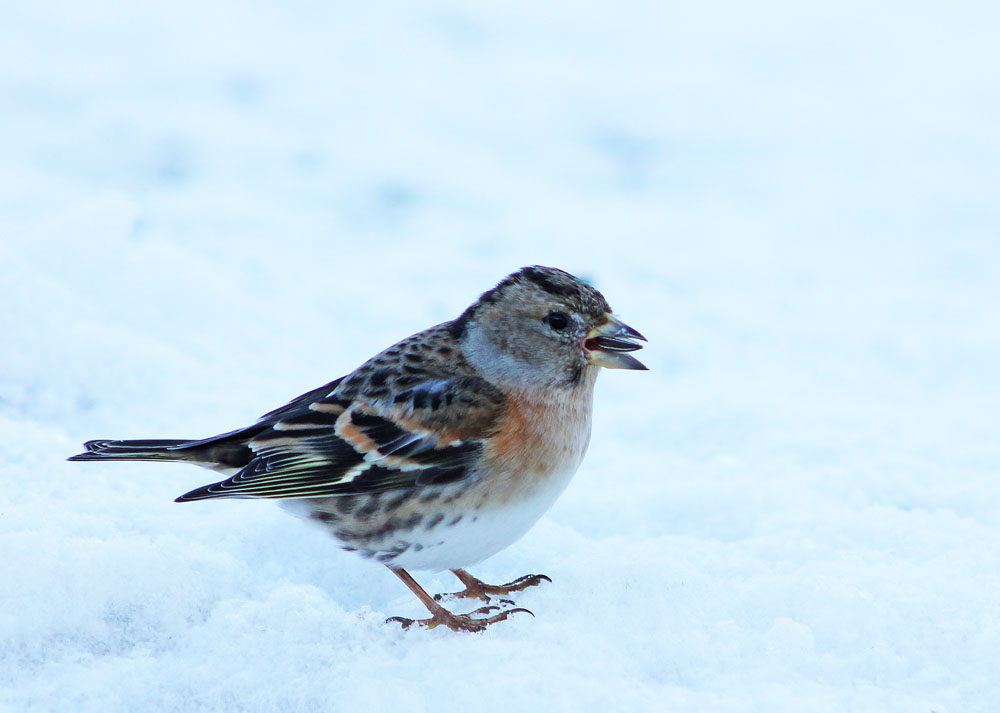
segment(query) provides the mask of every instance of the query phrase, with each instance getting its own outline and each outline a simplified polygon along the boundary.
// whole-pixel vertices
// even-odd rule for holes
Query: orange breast
[[[563,477],[578,467],[589,442],[590,432],[590,401],[581,399],[534,402],[512,399],[508,403],[504,416],[500,421],[500,430],[487,442],[484,457],[487,464],[494,497],[509,499],[528,497],[537,489],[544,486],[550,477]]]

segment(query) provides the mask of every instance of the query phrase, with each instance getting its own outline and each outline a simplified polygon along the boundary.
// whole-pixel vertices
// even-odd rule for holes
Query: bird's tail
[[[85,443],[86,452],[67,458],[71,461],[178,461],[190,463],[221,472],[233,472],[247,465],[254,456],[248,442],[266,426],[260,424],[204,439],[130,440],[92,440]]]
[[[85,443],[86,452],[67,458],[71,461],[124,460],[162,461],[192,460],[191,445],[198,441],[182,439],[158,440],[92,440]]]

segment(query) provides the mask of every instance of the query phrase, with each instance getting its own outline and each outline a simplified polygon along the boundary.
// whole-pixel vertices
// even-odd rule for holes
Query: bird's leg
[[[448,598],[475,598],[488,602],[492,601],[490,595],[507,595],[517,591],[521,591],[529,587],[538,585],[543,581],[551,582],[550,578],[545,575],[539,574],[526,575],[518,578],[504,585],[489,585],[461,569],[452,569],[453,574],[465,585],[465,589],[459,592],[435,595],[435,599],[439,601]],[[500,599],[501,603],[512,605],[513,601],[509,599]]]
[[[436,602],[404,569],[388,568],[407,585],[427,608],[432,613],[429,619],[415,620],[402,617],[390,617],[387,622],[399,622],[405,629],[415,624],[429,628],[433,628],[442,624],[455,631],[482,631],[487,626],[507,619],[511,614],[519,612],[532,613],[524,608],[511,609],[488,616],[477,618],[471,615],[486,615],[501,608],[494,606],[483,607],[467,614],[453,614]]]

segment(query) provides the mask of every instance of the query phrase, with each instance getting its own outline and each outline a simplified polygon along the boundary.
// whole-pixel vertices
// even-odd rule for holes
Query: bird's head
[[[468,358],[482,372],[511,386],[528,389],[571,388],[593,383],[598,367],[641,370],[647,368],[628,353],[642,348],[635,340],[646,340],[641,334],[617,318],[601,293],[588,284],[564,271],[548,267],[535,266],[524,268],[506,277],[495,287],[485,293],[452,324],[453,333],[461,340]]]

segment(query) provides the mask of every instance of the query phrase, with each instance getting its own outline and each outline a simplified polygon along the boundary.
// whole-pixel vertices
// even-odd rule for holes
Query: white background
[[[994,712],[1000,709],[1000,319],[1000,56],[995,3],[534,3],[6,2],[0,12],[0,711],[765,711]],[[338,550],[329,538],[263,501],[171,502],[213,475],[184,465],[64,463],[86,438],[201,437],[240,426],[296,395],[343,374],[397,339],[453,316],[506,273],[539,262],[591,278],[617,311],[651,340],[642,354],[650,372],[605,372],[597,385],[594,437],[588,458],[563,498],[522,541],[473,570],[489,582],[542,571],[555,581],[518,597],[533,612],[472,636],[439,630],[402,632],[385,617],[424,615],[420,604],[390,573]],[[451,575],[417,575],[432,592],[455,589]]]

